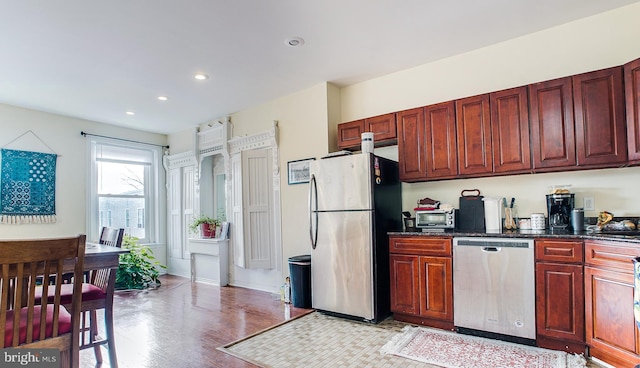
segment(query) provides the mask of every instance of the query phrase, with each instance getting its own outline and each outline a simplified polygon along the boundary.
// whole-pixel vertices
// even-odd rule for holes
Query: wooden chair
[[[113,368],[118,368],[115,345],[113,321],[113,300],[115,288],[116,270],[108,268],[91,271],[86,281],[81,283],[82,302],[81,311],[81,319],[79,333],[80,349],[94,348],[97,363],[101,364],[103,361],[101,349],[101,345],[107,345],[110,365]],[[103,227],[101,233],[99,244],[112,246],[121,247],[125,229]],[[72,292],[76,283],[62,285],[61,297],[63,306],[71,302]],[[97,313],[99,309],[104,309],[105,319],[105,337],[100,339],[99,334]],[[49,292],[49,300],[53,298]]]
[[[0,240],[0,265],[1,269],[0,282],[1,295],[0,306],[0,329],[4,338],[3,347],[7,348],[60,349],[61,367],[79,367],[79,334],[81,303],[81,284],[73,286],[70,303],[65,307],[62,302],[62,284],[49,285],[48,283],[40,284],[39,280],[48,280],[52,274],[61,279],[64,271],[74,270],[74,276],[78,279],[82,278],[85,249],[85,234],[70,238],[27,240]],[[51,300],[42,298],[36,299],[36,292],[38,288],[53,296]]]
[[[107,268],[92,271],[88,283],[83,283],[82,294],[82,315],[81,340],[80,349],[84,349],[93,347],[97,363],[102,363],[103,361],[101,350],[101,345],[107,345],[109,356],[110,367],[114,368],[118,367],[114,336],[113,311],[113,300],[115,288],[116,274],[117,270]],[[99,244],[118,247],[121,247],[125,228],[116,228],[102,227]],[[97,310],[104,309],[105,321],[105,337],[100,339],[98,335],[98,325]],[[86,314],[89,314],[89,328],[86,327]]]

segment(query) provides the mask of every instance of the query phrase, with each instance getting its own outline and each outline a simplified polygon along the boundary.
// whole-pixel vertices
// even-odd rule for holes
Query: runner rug
[[[506,367],[541,368],[569,368],[586,367],[586,360],[581,356],[562,352],[478,337],[459,334],[451,332],[421,327],[405,326],[401,333],[395,336],[381,349],[382,353],[391,354],[426,363],[449,368],[465,367],[484,368]]]

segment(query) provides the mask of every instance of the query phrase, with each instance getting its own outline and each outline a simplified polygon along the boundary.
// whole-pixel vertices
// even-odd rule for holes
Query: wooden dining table
[[[117,269],[119,265],[119,256],[130,252],[128,249],[95,243],[86,242],[85,249],[84,270],[87,271],[106,268]]]

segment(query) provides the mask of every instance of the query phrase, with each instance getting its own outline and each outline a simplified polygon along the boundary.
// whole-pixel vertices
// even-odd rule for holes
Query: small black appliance
[[[563,229],[566,230],[571,228],[571,216],[575,201],[575,194],[571,193],[564,193],[562,194],[550,194],[546,195],[546,200],[547,204],[549,228],[552,230],[559,230]]]

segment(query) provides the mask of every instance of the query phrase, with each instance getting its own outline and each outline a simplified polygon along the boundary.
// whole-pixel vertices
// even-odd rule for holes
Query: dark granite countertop
[[[470,232],[451,231],[441,232],[388,232],[388,236],[421,236],[474,237],[491,237],[514,238],[549,238],[572,239],[597,240],[614,241],[636,243],[640,244],[640,232],[636,231],[630,231],[625,233],[621,232],[613,234],[606,233],[588,232],[557,231],[547,230],[517,230],[513,231],[504,231],[500,233]]]

